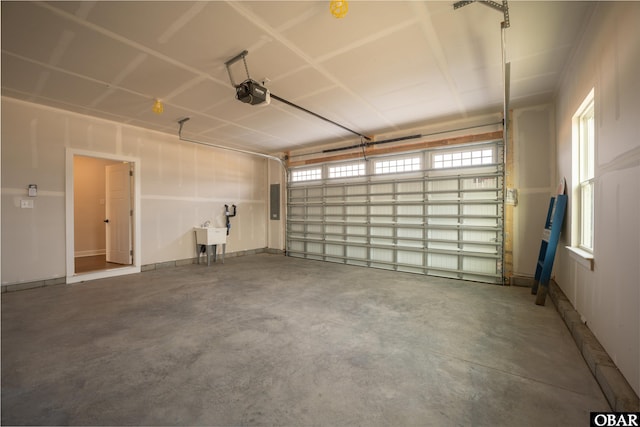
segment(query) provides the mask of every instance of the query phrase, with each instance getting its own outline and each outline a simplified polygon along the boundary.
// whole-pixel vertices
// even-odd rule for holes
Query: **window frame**
[[[432,169],[439,170],[444,170],[457,168],[482,167],[497,163],[497,158],[496,149],[492,146],[488,148],[483,145],[478,147],[471,147],[464,149],[458,148],[454,150],[443,150],[431,153],[430,158],[430,165]],[[486,154],[489,150],[491,154],[490,162],[485,162]],[[474,159],[480,159],[479,163],[474,163]],[[469,164],[464,164],[467,160]]]
[[[576,201],[574,205],[576,213],[573,217],[577,221],[576,234],[574,246],[593,255],[595,244],[594,240],[595,218],[595,141],[596,137],[595,128],[595,103],[594,90],[592,89],[574,115],[574,139],[576,143],[574,147],[573,158],[574,165],[577,169],[574,175],[576,179],[575,190]]]
[[[351,162],[353,163],[331,164],[327,165],[327,175],[328,179],[352,178],[361,176],[365,176],[367,172],[365,162]]]
[[[321,180],[323,176],[322,167],[318,168],[308,168],[292,170],[291,175],[291,183],[310,181]]]
[[[378,159],[375,160],[373,166],[373,175],[387,175],[412,172],[419,172],[423,170],[423,164],[424,160],[422,154],[413,154],[413,155],[398,157],[390,157]]]

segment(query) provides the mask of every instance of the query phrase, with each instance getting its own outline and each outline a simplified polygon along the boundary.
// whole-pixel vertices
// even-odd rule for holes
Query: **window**
[[[365,163],[358,163],[354,164],[335,166],[329,167],[329,178],[337,178],[358,176],[365,175]]]
[[[412,158],[399,159],[391,160],[377,161],[374,168],[375,174],[383,174],[403,172],[413,171],[417,171],[421,170],[421,161],[420,157],[414,157]]]
[[[320,167],[316,169],[294,170],[291,176],[291,180],[294,182],[304,181],[317,180],[322,178],[322,171]]]
[[[479,149],[475,150],[470,150],[454,152],[450,152],[442,154],[434,154],[432,160],[434,169],[450,168],[459,167],[490,164],[494,163],[494,155],[492,149]]]
[[[577,143],[573,154],[574,160],[574,167],[577,167],[577,189],[578,233],[578,245],[581,249],[592,252],[594,244],[594,171],[595,158],[594,93],[593,88],[574,117],[574,130],[577,134],[574,139]]]

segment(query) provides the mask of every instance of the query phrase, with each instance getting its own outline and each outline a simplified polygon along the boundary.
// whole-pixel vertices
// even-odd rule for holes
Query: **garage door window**
[[[315,169],[296,170],[292,172],[291,179],[294,182],[309,181],[314,180],[318,180],[322,178],[322,170],[319,168]]]
[[[365,163],[357,163],[355,164],[349,164],[345,165],[333,166],[329,167],[329,178],[341,178],[365,175]]]
[[[383,160],[375,162],[375,174],[384,174],[404,172],[413,171],[417,171],[421,170],[421,157],[410,157],[412,158],[397,159],[387,160]]]
[[[481,165],[494,164],[494,150],[490,149],[476,149],[474,150],[470,150],[433,154],[432,159],[432,164],[434,169],[453,168]]]

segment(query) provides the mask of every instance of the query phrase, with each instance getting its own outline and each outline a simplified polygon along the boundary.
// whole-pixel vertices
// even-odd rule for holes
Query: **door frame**
[[[71,148],[67,148],[65,167],[66,173],[65,184],[66,252],[66,283],[71,284],[96,279],[136,273],[141,272],[141,230],[140,226],[141,190],[140,176],[141,160],[136,157],[105,153]],[[75,222],[74,213],[74,156],[80,156],[130,162],[133,166],[133,216],[132,220],[133,228],[133,264],[119,268],[83,273],[75,273],[75,257],[74,226]]]

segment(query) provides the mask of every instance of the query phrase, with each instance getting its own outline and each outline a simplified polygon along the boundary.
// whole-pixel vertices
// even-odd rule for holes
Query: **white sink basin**
[[[214,227],[194,227],[196,235],[196,244],[201,245],[209,245],[226,244],[226,240],[227,236],[226,233],[227,229],[224,227],[220,228]]]

